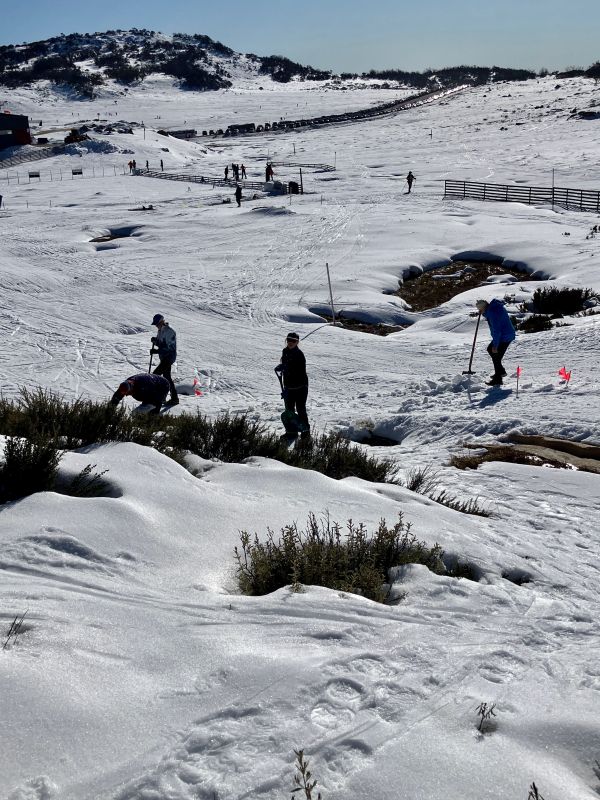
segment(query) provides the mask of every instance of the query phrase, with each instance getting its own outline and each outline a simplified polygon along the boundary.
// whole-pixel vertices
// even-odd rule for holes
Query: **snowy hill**
[[[372,105],[402,89],[343,91],[315,81],[274,82],[241,57],[233,87],[203,94],[174,90],[175,78],[155,73],[119,95],[108,81],[88,103],[38,84],[14,87],[7,94],[11,108],[43,120],[49,136],[86,121],[91,138],[38,165],[39,180],[24,166],[0,170],[0,300],[4,323],[0,415],[23,389],[47,388],[67,399],[108,400],[122,379],[147,370],[153,314],[162,312],[177,331],[180,405],[167,414],[241,412],[280,433],[281,392],[274,371],[289,331],[298,330],[309,374],[308,412],[314,431],[338,431],[356,441],[385,436],[359,448],[389,462],[400,480],[423,466],[436,471],[439,489],[465,500],[476,498],[492,516],[465,514],[398,484],[333,478],[260,456],[235,464],[163,452],[126,441],[66,451],[60,470],[71,475],[93,463],[111,485],[105,497],[75,497],[47,490],[0,506],[0,631],[4,645],[12,621],[25,613],[24,631],[0,650],[1,744],[0,796],[15,800],[281,800],[293,787],[294,751],[303,748],[323,799],[526,800],[533,781],[544,800],[592,800],[598,796],[600,689],[598,618],[600,475],[575,468],[553,468],[546,453],[526,464],[490,459],[475,469],[457,469],[455,456],[478,455],[512,435],[554,436],[581,443],[600,443],[600,317],[593,303],[535,333],[519,331],[504,360],[508,374],[502,389],[489,388],[488,326],[481,320],[471,376],[465,375],[477,324],[476,299],[500,298],[517,321],[529,316],[535,292],[546,287],[600,290],[600,216],[564,208],[443,197],[444,178],[530,186],[560,186],[600,191],[598,121],[572,112],[598,108],[598,85],[584,76],[476,86],[436,103],[371,120],[237,138],[183,141],[158,134],[158,127],[186,123],[201,130],[236,119],[274,119]],[[420,541],[443,547],[446,561],[470,565],[470,580],[409,564],[390,575],[398,602],[386,604],[314,585],[249,598],[238,591],[233,550],[244,530],[261,538],[312,514],[344,523],[349,518],[373,528],[402,514]],[[151,178],[144,165],[172,176],[224,174],[224,167],[244,163],[250,180],[262,181],[268,158],[280,180],[297,180],[302,166],[305,195],[279,196],[244,188],[241,209],[232,201],[234,187]],[[401,297],[405,279],[459,264],[441,283],[458,282],[452,298],[417,312]],[[343,319],[402,327],[385,337],[329,324],[328,263],[334,306]],[[458,274],[484,259],[507,271],[461,290]],[[131,133],[92,130],[110,119],[131,122]],[[484,734],[477,730],[481,703],[496,707]],[[204,45],[211,65],[236,60]],[[411,169],[417,177],[410,195],[404,178]],[[142,171],[134,176],[125,165],[133,158]]]
[[[341,89],[374,88],[406,88],[431,89],[468,84],[473,85],[506,81],[517,81],[536,77],[531,71],[502,67],[457,66],[419,72],[398,69],[374,70],[361,75],[350,73],[335,76],[329,71],[299,64],[281,55],[260,56],[252,53],[241,54],[203,34],[176,33],[169,35],[144,29],[132,29],[80,34],[75,33],[30,43],[0,46],[0,86],[12,88],[34,85],[49,86],[55,91],[67,86],[81,98],[90,98],[106,92],[121,93],[126,87],[155,80],[157,76],[171,76],[175,86],[185,90],[207,91],[243,85],[255,88],[260,84],[299,81],[330,85]],[[598,70],[596,65],[587,71],[592,78]]]

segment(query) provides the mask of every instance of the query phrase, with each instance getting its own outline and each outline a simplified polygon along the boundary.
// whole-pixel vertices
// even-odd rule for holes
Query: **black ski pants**
[[[511,342],[500,342],[497,348],[497,353],[492,352],[493,342],[488,345],[487,351],[493,361],[494,369],[494,378],[502,378],[506,373],[502,364],[502,360]]]
[[[153,374],[163,376],[168,381],[169,385],[171,399],[174,399],[178,397],[177,391],[171,376],[172,363],[165,359],[161,359]]]
[[[286,410],[297,413],[298,417],[308,428],[310,427],[306,409],[306,404],[308,392],[308,386],[293,388],[286,388],[284,394],[284,401]]]

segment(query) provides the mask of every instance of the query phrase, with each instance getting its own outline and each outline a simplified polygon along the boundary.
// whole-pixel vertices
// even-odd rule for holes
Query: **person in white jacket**
[[[158,331],[156,336],[151,338],[152,346],[151,353],[159,355],[159,364],[153,372],[153,374],[162,376],[169,382],[170,395],[170,399],[166,405],[177,405],[179,402],[178,394],[171,375],[171,369],[177,358],[176,333],[165,320],[163,314],[155,314],[151,324],[156,326]]]

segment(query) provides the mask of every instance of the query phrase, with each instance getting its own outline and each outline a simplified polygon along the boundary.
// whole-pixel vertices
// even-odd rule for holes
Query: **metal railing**
[[[68,145],[58,144],[18,154],[4,159],[0,151],[0,169],[4,169],[24,163],[35,161],[52,157],[58,155],[64,151]]]
[[[550,204],[570,209],[600,213],[600,191],[559,187],[533,187],[485,183],[472,181],[444,180],[444,197],[454,197],[487,201],[518,202],[530,205]]]
[[[225,180],[223,177],[217,177],[194,175],[183,173],[177,173],[142,169],[138,168],[131,173],[136,176],[203,184],[207,186],[235,188],[238,184],[243,188],[258,190],[264,190],[265,182],[261,181],[238,180],[230,179]]]

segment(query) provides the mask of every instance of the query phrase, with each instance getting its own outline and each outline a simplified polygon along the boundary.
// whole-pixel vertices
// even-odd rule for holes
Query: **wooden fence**
[[[540,205],[544,204],[555,205],[569,209],[600,213],[600,191],[555,187],[534,187],[496,184],[454,180],[445,180],[444,197],[454,197],[490,201],[518,202],[530,205]]]

